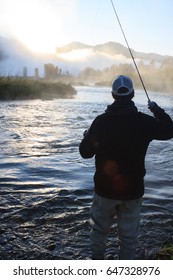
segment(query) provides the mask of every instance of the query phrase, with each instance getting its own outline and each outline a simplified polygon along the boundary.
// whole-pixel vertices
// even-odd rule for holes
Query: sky
[[[71,42],[77,41],[85,44],[94,45],[105,43],[111,41],[117,42],[126,46],[124,38],[121,31],[110,0],[0,0],[0,36],[17,39],[34,52],[54,52],[57,47],[61,47]],[[173,11],[173,0],[112,0],[119,18],[130,47],[136,51],[158,53],[164,55],[173,55],[173,37],[172,33],[173,19],[172,13]]]

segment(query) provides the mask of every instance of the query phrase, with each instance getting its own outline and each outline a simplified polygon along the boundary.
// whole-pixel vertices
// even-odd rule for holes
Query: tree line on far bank
[[[116,76],[121,74],[129,76],[133,80],[135,88],[138,89],[142,88],[142,85],[135,68],[133,64],[114,64],[101,70],[88,67],[83,70],[77,75],[72,74],[67,71],[65,72],[57,66],[50,63],[44,65],[44,78],[39,77],[39,69],[35,68],[34,77],[28,77],[27,72],[27,67],[23,68],[23,77],[0,77],[0,100],[17,99],[26,99],[41,98],[45,99],[54,98],[64,98],[72,96],[77,92],[72,85],[86,85],[107,86],[111,86],[113,80]],[[141,75],[147,90],[154,91],[159,91],[173,93],[173,58],[169,57],[159,63],[153,60],[149,63],[144,64],[142,60],[137,64]]]
[[[74,75],[68,72],[64,73],[61,69],[56,66],[52,64],[44,64],[44,71],[45,79],[52,80],[58,80],[67,83],[83,85],[96,85],[111,86],[112,81],[116,76],[121,74],[129,76],[133,81],[136,88],[142,88],[142,85],[136,70],[133,64],[124,64],[114,64],[101,70],[90,67],[88,67],[81,71],[78,75]],[[145,85],[148,90],[153,91],[161,91],[173,93],[173,58],[170,57],[165,59],[159,63],[153,60],[149,63],[145,63],[141,60],[137,65]]]
[[[173,58],[168,58],[170,59],[165,59],[159,66],[154,60],[149,64],[145,64],[142,62],[138,63],[138,68],[147,89],[153,91],[161,91],[173,93]],[[85,83],[89,83],[99,85],[105,85],[110,86],[115,76],[122,74],[131,77],[133,81],[136,88],[142,88],[141,82],[139,78],[136,70],[133,64],[123,64],[115,65],[115,64],[110,67],[108,67],[102,70],[96,70],[89,67],[85,69],[79,73],[78,77],[75,78],[76,82]]]

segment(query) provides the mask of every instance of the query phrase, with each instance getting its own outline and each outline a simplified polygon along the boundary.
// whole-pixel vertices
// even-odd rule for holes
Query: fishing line
[[[113,0],[111,0],[111,3],[116,17],[122,33],[124,38],[130,54],[132,59],[137,72],[139,77],[144,90],[147,97],[148,101],[150,101],[150,99],[145,86],[142,78],[136,63],[135,59],[133,55],[130,47],[126,37],[123,29],[119,18],[115,8],[115,6],[113,2]]]

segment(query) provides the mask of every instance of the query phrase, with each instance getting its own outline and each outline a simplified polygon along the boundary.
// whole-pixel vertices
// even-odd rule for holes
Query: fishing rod
[[[113,0],[111,0],[111,3],[116,17],[122,33],[124,38],[130,54],[132,59],[137,72],[139,77],[144,90],[147,97],[148,101],[150,101],[150,99],[145,86],[142,78],[136,63],[135,59],[133,55],[130,47],[126,37],[123,29],[119,18],[115,8],[115,6],[113,2]]]

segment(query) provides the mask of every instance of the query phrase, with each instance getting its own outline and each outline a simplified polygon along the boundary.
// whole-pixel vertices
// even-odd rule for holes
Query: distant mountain
[[[71,42],[71,43],[62,47],[57,47],[56,51],[58,52],[56,53],[62,53],[67,52],[65,53],[72,51],[72,50],[85,49],[91,48],[91,46],[89,45],[78,42]]]
[[[128,48],[119,43],[113,42],[109,42],[93,46],[80,43],[81,42],[73,42],[63,47],[56,49],[57,59],[62,63],[68,66],[71,73],[71,69],[76,69],[80,71],[87,67],[91,67],[97,69],[103,70],[105,68],[110,67],[114,64],[133,64],[133,62]],[[135,59],[136,63],[143,61],[144,64],[149,64],[153,61],[155,61],[155,64],[158,66],[165,60],[171,56],[164,56],[159,54],[151,53],[138,52],[132,49],[131,50]]]
[[[119,43],[113,42],[108,42],[104,44],[99,44],[94,46],[85,44],[78,42],[73,42],[60,48],[57,48],[55,54],[49,55],[47,54],[41,55],[33,53],[23,45],[16,40],[9,39],[0,37],[0,75],[22,75],[24,66],[28,68],[28,75],[33,75],[35,67],[39,68],[40,75],[44,75],[44,63],[51,63],[60,68],[65,72],[66,70],[72,74],[77,74],[86,67],[90,67],[101,70],[114,64],[132,63],[132,61],[128,48]],[[139,52],[132,50],[134,56],[137,63],[141,61],[145,63],[150,63],[153,59],[158,65],[171,56],[164,56],[157,54],[153,53],[149,53]]]
[[[73,42],[63,47],[55,49],[57,50],[57,54],[68,53],[74,51],[80,50],[89,49],[96,53],[100,53],[109,55],[113,56],[117,55],[121,55],[127,58],[127,59],[131,58],[130,52],[129,52],[128,48],[119,43],[113,42],[108,42],[106,43],[93,46],[80,43],[81,42]],[[158,54],[154,53],[150,53],[138,52],[132,49],[131,50],[132,52],[135,58],[135,59],[150,60],[155,60],[158,62],[162,62],[162,61],[171,56],[165,56]]]

